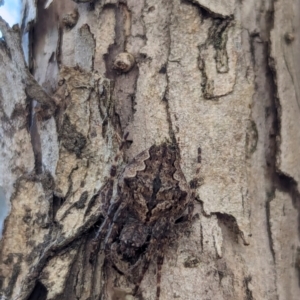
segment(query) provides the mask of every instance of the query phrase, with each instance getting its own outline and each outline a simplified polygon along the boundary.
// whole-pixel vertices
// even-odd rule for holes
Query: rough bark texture
[[[0,19],[0,27],[4,37],[0,42],[0,111],[1,121],[0,186],[11,209],[4,223],[0,251],[0,299],[156,299],[156,264],[155,253],[137,294],[132,296],[134,284],[109,264],[101,250],[93,264],[89,261],[95,235],[105,216],[106,211],[100,195],[112,181],[112,167],[118,175],[124,166],[138,154],[156,144],[167,142],[176,146],[180,153],[180,166],[193,191],[195,207],[192,224],[173,238],[164,250],[165,256],[161,272],[160,299],[264,299],[295,300],[299,298],[300,266],[299,220],[300,200],[298,185],[300,178],[300,133],[298,129],[300,117],[300,8],[299,1],[267,1],[158,0],[46,1],[23,0],[23,16],[20,28],[21,38],[17,27],[11,29]],[[130,53],[135,61],[115,63],[115,58],[121,53]]]

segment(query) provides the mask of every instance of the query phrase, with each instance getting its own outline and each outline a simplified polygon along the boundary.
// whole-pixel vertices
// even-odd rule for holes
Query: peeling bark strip
[[[18,26],[16,25],[11,29],[7,23],[0,17],[0,29],[3,35],[4,39],[4,44],[7,52],[10,58],[12,63],[17,67],[18,72],[20,72],[22,79],[25,85],[25,90],[26,94],[30,100],[34,100],[38,101],[41,105],[42,116],[47,117],[51,116],[54,112],[55,108],[55,104],[54,102],[36,81],[32,75],[29,72],[26,65],[21,45],[20,31]]]
[[[125,1],[107,0],[58,0],[40,1],[24,0],[22,27],[22,46],[31,52],[25,54],[29,72],[21,48],[21,39],[18,27],[11,28],[0,18],[0,28],[5,39],[0,42],[0,188],[11,208],[3,227],[3,235],[0,246],[0,298],[57,300],[72,299],[260,299],[299,300],[300,261],[299,224],[300,195],[298,186],[299,178],[299,82],[300,66],[298,62],[300,8],[298,2],[211,0],[129,0]],[[190,226],[184,226],[192,196],[190,190],[195,190],[195,207]],[[33,109],[32,100],[40,104]],[[99,244],[94,243],[98,232]]]

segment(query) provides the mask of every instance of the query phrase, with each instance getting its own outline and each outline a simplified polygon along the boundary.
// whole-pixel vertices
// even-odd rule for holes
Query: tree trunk
[[[300,294],[299,192],[300,170],[300,132],[297,125],[300,119],[300,60],[300,3],[296,1],[133,0],[64,0],[23,0],[23,16],[20,28],[9,28],[1,18],[0,25],[4,38],[0,43],[1,78],[0,103],[1,126],[0,187],[3,208],[6,204],[9,210],[4,222],[0,250],[0,299],[86,299],[262,299],[297,300]]]

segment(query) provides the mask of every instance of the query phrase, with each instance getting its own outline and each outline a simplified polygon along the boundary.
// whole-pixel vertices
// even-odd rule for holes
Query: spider
[[[149,266],[150,262],[156,258],[157,264],[157,282],[156,299],[160,298],[161,269],[164,258],[164,249],[173,233],[177,223],[191,220],[193,208],[193,201],[189,186],[180,168],[178,150],[173,144],[164,143],[160,145],[153,145],[147,150],[142,152],[126,165],[117,180],[114,193],[112,191],[101,193],[109,203],[105,218],[99,229],[95,239],[91,259],[99,249],[99,243],[103,240],[101,248],[104,250],[106,259],[120,272],[126,276],[135,286],[133,293],[134,295],[138,292],[140,284]],[[111,176],[116,176],[115,168],[112,168]],[[112,182],[108,186],[113,187]]]

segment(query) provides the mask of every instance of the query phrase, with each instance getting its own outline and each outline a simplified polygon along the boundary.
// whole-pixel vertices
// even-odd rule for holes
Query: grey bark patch
[[[234,70],[230,70],[230,59],[233,60],[228,55],[227,49],[228,45],[228,35],[229,29],[233,26],[233,22],[229,19],[221,20],[216,18],[213,23],[209,30],[207,40],[203,44],[199,46],[199,68],[202,74],[203,81],[202,86],[202,90],[203,94],[206,99],[212,99],[218,97],[223,96],[231,92],[233,87],[230,89],[224,90],[217,92],[219,89],[219,81],[217,77],[212,75],[212,68],[216,70],[216,75],[220,75],[224,74],[221,78],[230,77],[230,71],[232,72]],[[215,53],[213,57],[209,60],[210,53],[212,49],[212,47]],[[212,61],[214,66],[212,67]]]
[[[248,157],[250,157],[252,153],[256,150],[258,141],[258,132],[257,127],[255,122],[251,120],[250,119],[247,126],[246,141],[246,152]]]
[[[33,300],[46,300],[48,292],[45,286],[39,281],[37,281],[33,290],[31,294],[28,299]]]
[[[78,29],[78,32],[76,36],[75,49],[75,61],[78,66],[84,70],[89,71],[91,71],[93,67],[93,63],[94,59],[96,43],[93,35],[90,30],[90,28],[88,24],[84,24],[81,28]]]
[[[298,247],[296,251],[296,253],[295,266],[298,271],[299,275],[299,285],[300,283],[300,247]]]
[[[244,283],[243,281],[245,289],[245,295],[246,293],[245,298],[247,300],[252,300],[253,298],[252,292],[249,287],[249,284],[250,286],[252,280],[251,276],[248,276],[244,278]]]
[[[221,228],[224,229],[223,225],[224,226],[228,229],[231,235],[232,240],[238,243],[238,237],[241,237],[244,243],[244,245],[248,245],[248,244],[245,239],[244,236],[243,232],[239,229],[236,219],[231,215],[222,213],[216,213],[217,218]]]
[[[75,125],[71,124],[70,120],[68,116],[65,116],[60,137],[62,142],[62,144],[68,151],[73,152],[78,156],[80,155],[83,148],[85,147],[86,143],[86,137],[82,134],[77,131]]]
[[[20,103],[17,103],[14,108],[13,113],[12,111],[11,118],[12,120],[16,118],[23,118],[23,117],[28,115],[29,113],[27,109]]]
[[[42,173],[44,174],[40,176],[40,180],[45,191],[46,190],[53,190],[54,188],[54,179],[51,174],[52,173],[46,172],[44,173]]]
[[[2,235],[2,230],[4,221],[7,215],[9,209],[8,208],[8,204],[6,200],[3,188],[0,185],[0,239]]]
[[[59,197],[55,195],[53,195],[52,202],[52,217],[54,221],[57,212],[64,202],[65,200],[65,198]]]
[[[77,9],[74,9],[73,11],[66,14],[64,16],[62,20],[66,28],[71,29],[76,25],[79,17],[79,14]]]
[[[11,296],[13,289],[14,286],[17,281],[17,279],[21,270],[20,263],[19,263],[15,265],[14,265],[12,270],[12,274],[10,278],[10,280],[8,286],[6,290],[6,294],[9,296]]]
[[[191,2],[205,10],[210,14],[217,17],[224,18],[234,14],[235,2],[236,1],[230,0],[217,0],[219,1],[213,0],[188,0]]]
[[[134,56],[130,53],[126,52],[120,52],[116,57],[113,66],[113,68],[121,72],[125,73],[130,71],[134,65],[135,64],[135,60]]]
[[[196,257],[189,256],[184,262],[184,267],[187,268],[195,268],[199,265],[200,261],[197,257]]]
[[[73,0],[74,2],[79,3],[90,3],[96,1],[94,0]]]
[[[88,193],[89,192],[85,191],[81,194],[79,201],[74,205],[79,209],[81,209],[85,207],[85,204],[88,198]]]
[[[216,50],[216,63],[217,71],[220,73],[227,73],[228,71],[228,55],[226,49],[226,45],[228,38],[228,30],[230,26],[230,20],[221,21],[217,20],[211,30],[210,34],[212,38],[212,43],[214,47]]]

